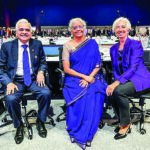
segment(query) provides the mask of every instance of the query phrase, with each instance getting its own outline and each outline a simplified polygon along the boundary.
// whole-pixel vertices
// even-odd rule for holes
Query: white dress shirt
[[[16,75],[23,76],[24,72],[23,74],[23,52],[24,50],[22,46],[23,45],[25,44],[21,43],[18,39],[18,61]],[[26,43],[27,46],[28,44],[27,50],[29,58],[30,72],[31,75],[32,73],[31,62],[29,48],[29,43]]]

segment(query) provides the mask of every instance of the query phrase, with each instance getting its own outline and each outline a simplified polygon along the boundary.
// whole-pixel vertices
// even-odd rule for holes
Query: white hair
[[[73,26],[73,24],[75,21],[79,21],[83,24],[84,28],[85,31],[86,27],[86,23],[83,19],[79,18],[74,18],[69,21],[69,26],[68,30],[71,31]]]
[[[29,23],[27,19],[21,19],[17,21],[16,26],[16,32],[18,30],[20,22],[21,23],[25,23],[29,25],[30,29],[30,31],[32,31],[32,27],[30,23],[30,21]]]
[[[146,28],[142,27],[140,27],[139,30],[139,34],[142,35],[146,35],[146,30],[147,32]]]
[[[116,19],[113,24],[112,27],[113,32],[115,32],[116,27],[118,23],[122,21],[123,22],[125,22],[126,26],[130,31],[131,29],[131,24],[129,20],[127,18],[123,17],[120,17]]]

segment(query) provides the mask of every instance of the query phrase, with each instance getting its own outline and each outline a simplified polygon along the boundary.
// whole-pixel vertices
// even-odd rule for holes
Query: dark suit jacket
[[[2,44],[0,54],[0,82],[4,85],[6,86],[9,83],[14,81],[14,78],[16,74],[17,65],[18,61],[18,39],[15,39],[15,40],[7,42]],[[37,75],[38,71],[40,71],[40,70],[45,72],[46,69],[47,71],[47,66],[45,58],[45,56],[43,48],[41,41],[36,40],[32,39],[30,39],[29,42],[29,46],[31,62],[32,70],[34,75]]]
[[[145,89],[150,88],[150,74],[146,67],[144,66],[143,53],[144,53],[143,48],[140,41],[138,41],[127,38],[127,39],[124,46],[122,58],[122,62],[123,72],[124,72],[121,76],[120,73],[118,63],[118,55],[119,43],[117,43],[111,47],[110,52],[110,54],[112,62],[113,72],[115,80],[119,80],[122,84],[126,83],[127,81],[131,81],[134,85],[136,89],[137,92]]]

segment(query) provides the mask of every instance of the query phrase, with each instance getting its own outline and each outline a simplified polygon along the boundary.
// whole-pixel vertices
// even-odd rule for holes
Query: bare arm
[[[90,75],[90,76],[92,79],[90,83],[93,83],[95,81],[94,77],[98,72],[100,69],[101,68],[95,68]],[[80,86],[85,87],[89,86],[88,85],[88,83],[85,79],[81,79],[83,80],[80,80]]]
[[[65,73],[69,74],[69,75],[78,77],[87,81],[88,82],[92,82],[93,81],[93,77],[92,76],[88,76],[78,72],[70,68],[70,62],[65,60],[63,61],[63,65]]]
[[[101,68],[95,68],[90,75],[92,77],[93,77],[97,74],[100,69]]]

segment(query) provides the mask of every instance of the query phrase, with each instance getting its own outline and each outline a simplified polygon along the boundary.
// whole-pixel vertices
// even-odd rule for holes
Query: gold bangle
[[[41,70],[38,72],[43,74],[45,73]]]

